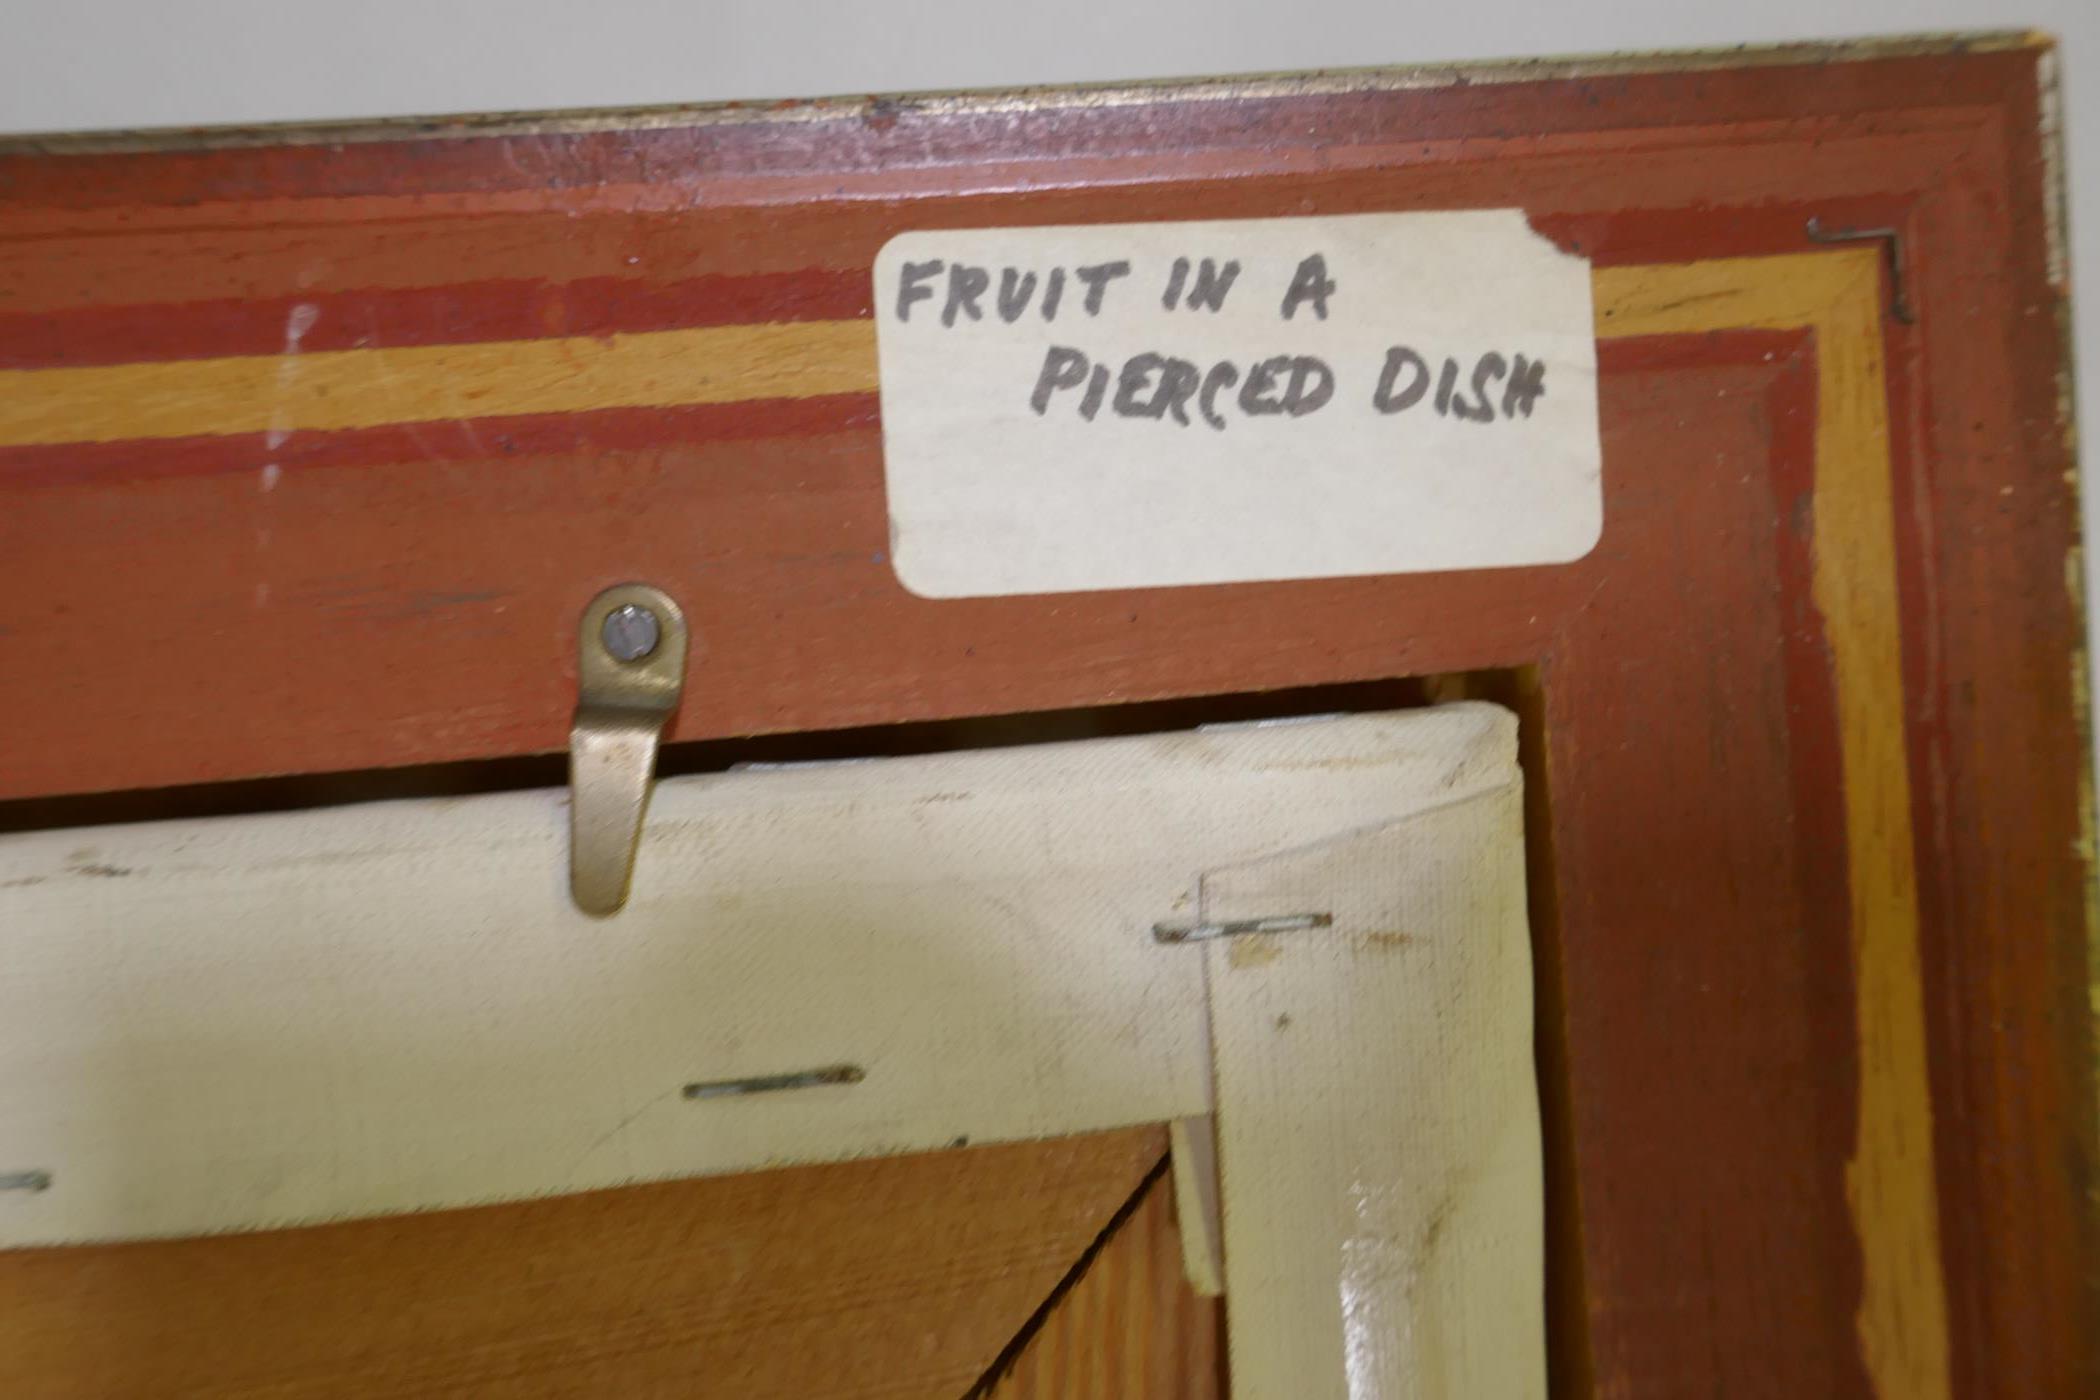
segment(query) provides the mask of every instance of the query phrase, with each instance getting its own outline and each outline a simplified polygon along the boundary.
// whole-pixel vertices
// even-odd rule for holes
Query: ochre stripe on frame
[[[108,366],[0,372],[0,447],[257,433],[324,432],[395,424],[631,407],[661,407],[868,392],[876,385],[873,323],[855,320],[704,327],[648,333],[150,362]]]

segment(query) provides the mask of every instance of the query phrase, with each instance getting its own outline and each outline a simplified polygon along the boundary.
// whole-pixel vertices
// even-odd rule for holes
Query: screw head
[[[655,613],[643,606],[628,603],[607,613],[601,628],[601,640],[608,653],[623,663],[636,662],[649,656],[658,648],[661,636],[661,624]]]

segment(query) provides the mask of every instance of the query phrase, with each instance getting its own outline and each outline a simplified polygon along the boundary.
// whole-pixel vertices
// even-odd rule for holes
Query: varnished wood
[[[9,1254],[0,1273],[0,1393],[23,1400],[229,1400],[415,1397],[719,1396],[955,1400],[982,1374],[1162,1157],[1164,1130],[1139,1129],[1093,1137],[630,1188],[516,1205],[221,1238]]]
[[[988,1394],[991,1400],[1225,1400],[1221,1303],[1195,1295],[1183,1275],[1171,1182],[1162,1175],[1148,1183],[1142,1200],[1050,1312]]]

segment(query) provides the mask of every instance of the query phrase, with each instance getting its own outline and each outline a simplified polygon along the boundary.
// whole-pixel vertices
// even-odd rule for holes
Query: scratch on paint
[[[587,1146],[567,1171],[566,1176],[572,1178],[578,1170],[598,1152],[618,1137],[650,1110],[666,1101],[679,1091],[674,1089],[655,1095],[624,1116]]]
[[[313,303],[301,302],[293,306],[287,316],[284,347],[277,368],[277,403],[274,407],[272,423],[266,434],[266,448],[273,453],[291,436],[290,417],[283,407],[297,373],[296,361],[303,339],[320,317],[319,307]],[[274,462],[265,471],[274,468]]]
[[[285,405],[295,382],[297,358],[303,339],[318,320],[321,311],[315,303],[299,302],[292,307],[287,316],[284,345],[277,366],[275,401],[273,405],[271,425],[265,434],[265,449],[273,458],[265,462],[258,474],[258,491],[265,496],[276,489],[283,470],[273,456],[291,436],[291,419]],[[272,587],[265,579],[254,585],[252,605],[256,610],[268,606]],[[259,555],[270,547],[272,536],[268,523],[258,523],[256,530],[256,548]]]

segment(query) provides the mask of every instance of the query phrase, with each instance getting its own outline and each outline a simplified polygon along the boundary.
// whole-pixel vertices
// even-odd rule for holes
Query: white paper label
[[[874,266],[881,398],[894,569],[914,594],[946,598],[1537,565],[1576,560],[1597,542],[1603,521],[1590,266],[1532,231],[1520,209],[1138,224],[907,232],[885,245]]]

